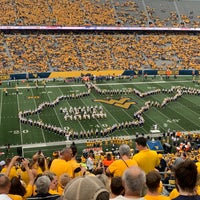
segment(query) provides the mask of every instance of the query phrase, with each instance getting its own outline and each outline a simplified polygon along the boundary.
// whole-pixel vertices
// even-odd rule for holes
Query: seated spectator
[[[79,177],[75,178],[68,183],[66,187],[64,192],[64,196],[63,200],[105,200],[109,200],[109,193],[108,191],[102,182],[95,176],[82,176],[84,177]]]
[[[146,183],[148,190],[147,188],[147,193],[144,198],[146,199],[144,200],[170,200],[170,198],[166,196],[161,195],[162,189],[161,175],[155,170],[153,170],[149,172],[146,176]]]
[[[191,160],[189,159],[187,159],[183,162],[182,162],[176,166],[175,165],[174,171],[175,177],[175,181],[177,189],[180,195],[172,200],[191,200],[195,199],[196,200],[200,200],[200,195],[198,195],[196,191],[197,175],[198,177],[197,167],[195,163]]]
[[[123,197],[124,193],[124,188],[122,184],[122,177],[118,176],[116,176],[114,177],[111,178],[110,190],[111,188],[110,200],[118,199],[117,198],[117,196],[122,195]]]
[[[36,191],[37,193],[36,195],[32,197],[28,197],[27,200],[29,200],[44,199],[49,200],[55,200],[59,198],[61,196],[56,194],[52,195],[54,194],[51,195],[49,192],[51,182],[49,178],[45,175],[42,176],[41,176],[37,179],[35,183],[36,187]]]

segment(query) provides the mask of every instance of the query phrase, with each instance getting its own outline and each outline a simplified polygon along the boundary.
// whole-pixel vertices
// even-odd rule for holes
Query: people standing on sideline
[[[134,155],[133,158],[134,159],[135,159],[138,165],[146,174],[152,170],[153,170],[159,165],[160,161],[160,160],[156,151],[152,150],[150,150],[147,146],[147,142],[146,138],[142,137],[135,138],[136,148],[139,152]]]

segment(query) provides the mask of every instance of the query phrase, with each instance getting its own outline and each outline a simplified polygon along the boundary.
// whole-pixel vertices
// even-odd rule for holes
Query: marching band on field
[[[125,90],[103,90],[99,88],[94,84],[90,82],[86,82],[85,84],[88,89],[88,91],[77,94],[62,95],[58,97],[52,102],[43,102],[34,110],[21,111],[17,114],[21,123],[27,124],[38,127],[42,129],[48,130],[60,135],[67,136],[74,139],[83,138],[97,137],[99,136],[103,137],[108,135],[116,130],[124,129],[125,128],[139,126],[143,126],[144,122],[143,113],[148,110],[152,107],[163,108],[170,102],[175,101],[179,98],[184,94],[193,95],[200,95],[200,89],[190,87],[180,86],[173,86],[169,89],[157,89],[145,92],[141,92],[136,89],[129,88]],[[167,94],[175,93],[175,95],[171,97],[165,97],[161,103],[157,101],[146,101],[144,105],[138,110],[133,114],[133,120],[119,123],[116,123],[112,125],[108,125],[101,130],[96,129],[96,130],[90,129],[92,130],[84,130],[79,132],[64,128],[59,127],[49,124],[45,123],[40,120],[34,120],[27,117],[29,116],[40,113],[47,107],[54,107],[59,104],[60,100],[75,99],[83,97],[90,95],[91,89],[93,89],[100,94],[123,94],[132,93],[142,98],[149,95],[162,93]],[[64,116],[65,121],[70,120],[100,119],[107,118],[107,114],[104,111],[102,106],[97,106],[70,107],[69,109],[65,107],[60,109],[60,113],[65,115]]]

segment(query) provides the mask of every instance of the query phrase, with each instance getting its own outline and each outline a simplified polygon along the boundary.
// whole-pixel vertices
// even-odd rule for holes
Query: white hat
[[[0,163],[0,166],[4,166],[6,163],[3,159]]]

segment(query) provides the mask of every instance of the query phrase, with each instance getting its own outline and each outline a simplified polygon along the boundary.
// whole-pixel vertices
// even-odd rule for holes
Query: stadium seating
[[[192,27],[198,27],[200,22],[199,10],[198,9],[199,6],[198,1],[193,0],[177,1],[179,0],[173,1],[167,0],[163,1],[155,0],[154,1],[148,0],[136,0],[132,1],[128,0],[113,1],[99,0],[82,0],[82,2],[69,0],[64,1],[42,0],[39,3],[35,0],[23,0],[13,1],[3,0],[1,3],[0,12],[1,14],[0,25],[22,25],[26,26],[31,25],[45,25],[50,26],[54,25],[67,26],[75,26],[90,25],[101,26],[99,25],[108,26],[138,26],[143,27],[147,26],[168,27],[177,27],[181,26]]]
[[[157,69],[161,70],[172,69],[176,70],[185,69],[200,69],[200,55],[196,49],[199,44],[199,38],[198,34],[164,33],[154,33],[148,34],[139,32],[129,33],[114,32],[110,34],[104,32],[80,33],[69,33],[39,32],[35,31],[29,32],[24,31],[10,34],[2,32],[0,36],[0,58],[1,60],[0,69],[1,74],[22,73],[27,72],[31,73],[40,72],[86,70],[108,70],[117,69],[121,70],[130,69],[136,70],[147,69]],[[2,0],[0,10],[1,14],[0,25],[21,25],[25,26],[34,25],[50,26],[54,25],[67,26],[136,26],[144,27],[149,26],[166,27],[178,27],[182,26],[191,27],[195,27],[199,26],[200,18],[198,15],[198,2],[194,0],[190,1],[173,1],[167,0],[163,1],[157,0],[153,1],[149,0],[136,0],[132,1],[126,0],[113,1],[99,0],[84,0],[80,2],[67,0],[65,1],[41,0],[39,4],[36,0],[20,0],[11,2]]]
[[[106,70],[119,69],[117,70],[133,69],[138,70],[143,68],[146,69],[158,69],[162,70],[171,69],[177,70],[184,69],[200,69],[200,64],[199,53],[196,49],[200,42],[198,35],[170,34],[116,34],[109,34],[101,32],[92,34],[88,33],[78,35],[69,33],[70,34],[50,34],[46,35],[35,32],[32,34],[4,34],[0,37],[2,66],[2,72],[7,73],[17,73],[30,72],[28,73],[55,71],[96,70]]]

